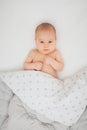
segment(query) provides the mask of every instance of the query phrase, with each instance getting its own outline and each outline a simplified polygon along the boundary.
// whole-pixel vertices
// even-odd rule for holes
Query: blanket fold
[[[87,67],[84,71],[80,71],[80,73],[75,74],[75,75],[64,80],[60,80],[55,78],[48,74],[38,71],[32,71],[34,70],[28,71],[24,71],[8,72],[4,72],[0,73],[0,77],[2,81],[6,83],[8,86],[27,106],[40,115],[44,116],[51,121],[57,121],[65,125],[70,126],[76,122],[80,117],[83,112],[84,111],[87,104]]]

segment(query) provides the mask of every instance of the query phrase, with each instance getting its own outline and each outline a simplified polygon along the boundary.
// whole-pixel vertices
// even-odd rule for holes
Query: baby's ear
[[[35,37],[35,44],[37,40]]]

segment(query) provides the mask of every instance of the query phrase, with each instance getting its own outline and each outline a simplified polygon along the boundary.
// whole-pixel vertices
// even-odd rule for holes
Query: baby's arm
[[[40,62],[33,62],[33,60],[36,54],[34,50],[30,52],[27,59],[25,60],[24,65],[24,69],[27,70],[41,70],[42,68],[42,63]]]
[[[55,53],[55,59],[51,58],[53,57],[47,56],[45,59],[45,63],[52,66],[56,71],[59,71],[63,69],[64,65],[63,61],[62,60],[59,52],[57,50]]]

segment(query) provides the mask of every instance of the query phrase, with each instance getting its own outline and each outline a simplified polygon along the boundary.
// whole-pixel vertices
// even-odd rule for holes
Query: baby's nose
[[[47,48],[48,46],[48,44],[44,44],[44,47]]]

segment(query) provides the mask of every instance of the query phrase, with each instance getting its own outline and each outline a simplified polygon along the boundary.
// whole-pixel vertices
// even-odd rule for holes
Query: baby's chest
[[[44,62],[44,59],[48,56],[54,59],[55,59],[55,55],[53,54],[48,55],[38,54],[39,53],[35,54],[35,55],[33,59],[34,62],[39,61]]]
[[[36,54],[33,59],[34,62],[39,61],[43,62],[44,60],[44,55]]]

